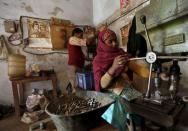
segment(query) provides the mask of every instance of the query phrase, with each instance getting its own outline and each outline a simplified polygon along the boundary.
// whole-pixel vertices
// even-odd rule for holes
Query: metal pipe
[[[147,57],[140,57],[138,58],[130,58],[128,61],[141,60],[147,59],[145,58]]]
[[[149,98],[150,94],[150,86],[151,80],[152,68],[152,64],[150,64],[150,69],[149,73],[148,84],[147,91],[145,97],[148,98]]]
[[[188,56],[157,56],[158,59],[188,59]]]
[[[143,14],[140,18],[141,23],[144,25],[144,28],[148,42],[150,47],[150,51],[154,52],[153,51],[153,47],[152,49],[151,41],[149,37],[148,31],[146,25],[146,16],[144,15]]]
[[[157,56],[158,59],[188,59],[188,56]],[[131,58],[127,61],[141,60],[143,60],[147,58],[145,57],[139,57],[137,58]]]
[[[150,47],[150,51],[154,52],[153,51],[153,49],[151,43],[150,37],[149,37],[147,29],[146,24],[144,24],[144,27],[146,34],[147,39]]]

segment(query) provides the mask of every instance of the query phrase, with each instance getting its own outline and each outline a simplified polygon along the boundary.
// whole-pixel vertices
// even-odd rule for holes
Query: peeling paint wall
[[[50,19],[51,16],[55,17],[70,20],[74,23],[78,25],[93,25],[93,20],[92,1],[88,0],[81,0],[77,1],[73,0],[15,0],[0,0],[0,17],[8,19],[19,20],[19,16],[28,16],[40,18]],[[54,69],[57,74],[58,80],[58,88],[63,91],[68,83],[67,74],[67,55],[63,54],[53,54],[41,56],[33,55],[26,53],[22,52],[22,46],[14,47],[8,45],[11,49],[12,52],[20,51],[20,53],[26,55],[27,63],[27,69],[30,64],[36,63],[40,65],[41,69]],[[11,84],[9,80],[8,73],[8,65],[7,61],[0,61],[0,103],[4,103],[8,104],[13,103],[13,100]],[[48,88],[46,89],[52,88],[50,81],[45,82],[41,82],[31,83],[26,85],[27,87],[25,91],[25,96],[27,96],[32,88]],[[0,35],[10,36],[4,30],[3,19],[0,19]]]
[[[93,0],[93,21],[94,25],[97,25],[106,19],[111,15],[117,10],[120,8],[120,1],[118,0]]]
[[[70,20],[74,23],[79,24],[92,24],[92,18],[93,14],[92,1],[88,0],[81,0],[77,1],[73,0],[16,0],[18,1],[12,0],[1,0],[0,3],[0,7],[1,7],[0,11],[0,16],[4,18],[11,19],[20,19],[18,18],[22,15],[23,17],[24,15],[29,16],[48,19],[53,16],[54,17],[56,17]]]
[[[135,14],[135,10],[131,11],[129,10],[135,9],[133,8],[137,7],[136,10],[139,10],[144,7],[148,5],[149,4],[149,0],[139,0],[140,3],[139,4],[134,1],[130,4],[130,8],[123,12],[121,12],[120,7],[120,2],[119,0],[115,1],[111,0],[102,0],[104,1],[97,0],[93,0],[93,17],[94,25],[97,26],[101,24],[102,23],[107,23],[112,30],[116,32],[118,39],[118,40],[120,43],[121,46],[122,44],[121,31],[120,29],[131,22]],[[123,47],[126,51],[126,47],[127,46]],[[128,15],[125,14],[129,13],[128,14]]]

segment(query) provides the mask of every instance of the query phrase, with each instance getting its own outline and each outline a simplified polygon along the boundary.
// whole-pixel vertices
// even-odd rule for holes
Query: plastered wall
[[[93,21],[94,25],[97,25],[106,19],[110,16],[117,10],[119,9],[120,5],[120,1],[118,0],[93,0]]]
[[[15,20],[19,20],[19,16],[28,16],[40,18],[49,19],[53,16],[54,17],[71,20],[74,23],[78,25],[93,25],[93,18],[92,1],[88,0],[78,0],[80,1],[74,0],[0,0],[0,17]],[[36,63],[40,65],[41,69],[54,69],[57,75],[58,79],[58,88],[63,91],[68,83],[67,74],[67,54],[53,54],[41,56],[34,55],[22,52],[22,45],[17,47],[13,47],[10,45],[8,45],[12,52],[16,52],[17,50],[22,54],[26,55],[27,63],[27,69],[30,64]],[[8,73],[7,61],[0,61],[0,103],[10,104],[13,103],[13,98],[12,93],[11,84],[9,80]],[[37,82],[35,83],[27,84],[27,90],[25,90],[25,96],[30,93],[31,88],[46,88],[51,89],[51,82]],[[11,34],[5,33],[4,28],[3,22],[4,20],[0,18],[0,35],[9,36]]]

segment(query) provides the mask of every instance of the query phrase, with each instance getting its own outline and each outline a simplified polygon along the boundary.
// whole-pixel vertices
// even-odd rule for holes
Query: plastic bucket
[[[67,116],[63,115],[57,115],[50,113],[50,111],[48,107],[53,103],[53,101],[47,105],[45,109],[46,113],[50,116],[56,127],[58,131],[87,131],[95,127],[99,124],[101,119],[102,119],[101,116],[104,112],[114,101],[114,99],[112,98],[107,94],[102,93],[94,91],[81,91],[76,93],[76,96],[88,99],[86,98],[95,98],[99,103],[100,101],[101,105],[100,107],[90,111],[82,113]]]

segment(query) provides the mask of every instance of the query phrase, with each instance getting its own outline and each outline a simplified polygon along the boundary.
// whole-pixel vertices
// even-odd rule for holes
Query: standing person
[[[68,62],[68,73],[69,81],[71,85],[72,94],[73,93],[77,92],[76,91],[76,72],[84,67],[85,60],[85,56],[83,52],[82,51],[81,47],[84,46],[86,46],[87,40],[85,39],[83,39],[83,31],[79,28],[75,28],[72,33],[72,35],[69,39],[68,46],[68,57],[69,55]]]

